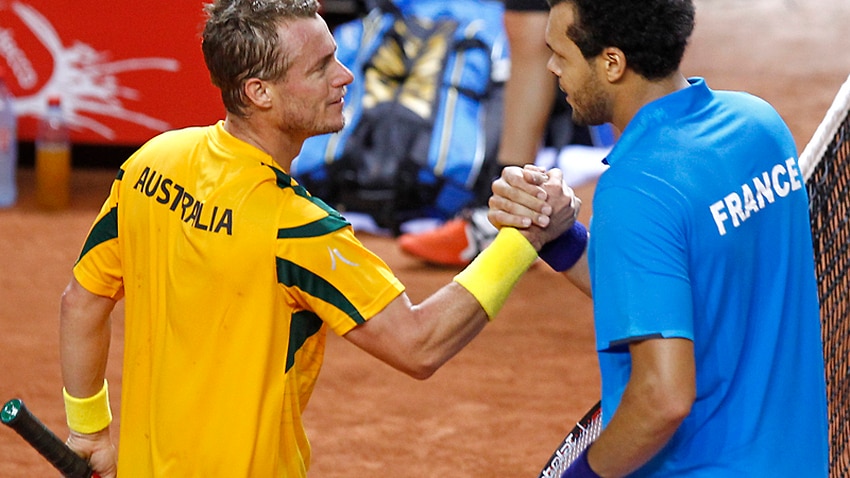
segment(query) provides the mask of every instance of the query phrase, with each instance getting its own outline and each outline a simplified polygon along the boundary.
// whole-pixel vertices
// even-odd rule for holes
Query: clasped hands
[[[538,251],[548,242],[558,237],[573,225],[580,210],[581,202],[572,189],[564,183],[562,172],[556,168],[547,171],[535,165],[527,165],[521,168],[517,166],[511,166],[504,168],[500,177],[491,184],[493,194],[489,200],[488,220],[498,228],[508,226],[517,228]]]

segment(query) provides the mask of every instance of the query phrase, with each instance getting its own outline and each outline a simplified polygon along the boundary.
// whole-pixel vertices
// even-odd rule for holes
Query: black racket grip
[[[67,478],[87,478],[98,477],[93,472],[87,461],[75,453],[26,408],[23,402],[19,399],[12,399],[6,403],[0,412],[0,420],[14,430],[21,436],[59,471]]]

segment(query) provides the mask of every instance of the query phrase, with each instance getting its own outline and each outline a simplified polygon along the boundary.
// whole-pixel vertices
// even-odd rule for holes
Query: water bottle
[[[5,72],[0,68],[0,207],[6,208],[14,205],[17,199],[17,173],[18,153],[17,118],[13,103],[14,99],[7,86]]]
[[[64,116],[60,98],[52,95],[48,100],[48,107],[46,112],[39,121],[35,143],[36,204],[42,209],[49,210],[59,210],[67,208],[70,200],[71,146],[68,126]]]

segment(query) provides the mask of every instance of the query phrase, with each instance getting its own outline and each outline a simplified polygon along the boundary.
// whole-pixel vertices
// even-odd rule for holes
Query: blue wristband
[[[562,272],[571,268],[580,259],[586,248],[588,240],[588,234],[584,225],[576,221],[571,228],[566,231],[560,236],[544,245],[539,252],[539,257],[552,267],[555,271]]]
[[[581,454],[568,468],[561,476],[561,478],[602,478],[590,468],[587,456],[589,448],[588,446]]]

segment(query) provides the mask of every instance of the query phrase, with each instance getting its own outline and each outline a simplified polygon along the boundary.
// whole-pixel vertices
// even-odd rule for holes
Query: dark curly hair
[[[617,47],[625,53],[630,68],[647,79],[654,80],[668,76],[678,69],[690,36],[694,28],[695,10],[692,0],[548,0],[551,7],[564,3],[571,4],[575,9],[575,22],[565,33],[578,47],[585,58],[589,59],[601,53],[605,47]]]

